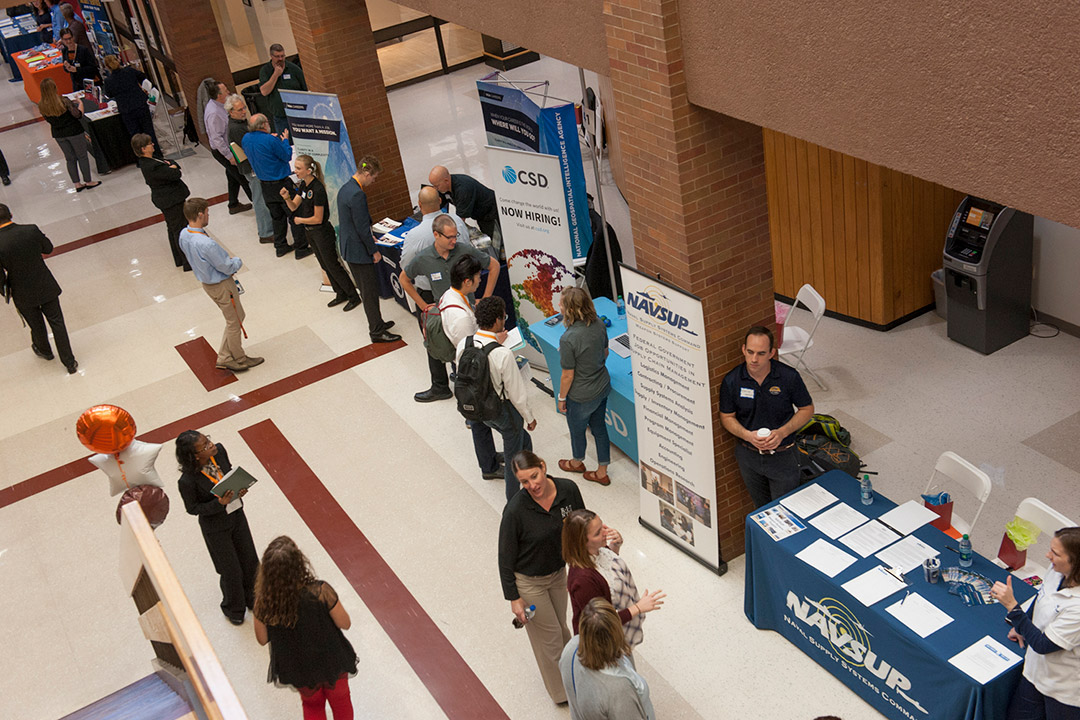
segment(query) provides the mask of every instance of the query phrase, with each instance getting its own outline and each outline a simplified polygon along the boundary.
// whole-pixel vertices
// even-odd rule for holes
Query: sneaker
[[[264,357],[247,356],[245,360],[241,363],[245,368],[245,369],[254,367],[259,365],[265,362]]]

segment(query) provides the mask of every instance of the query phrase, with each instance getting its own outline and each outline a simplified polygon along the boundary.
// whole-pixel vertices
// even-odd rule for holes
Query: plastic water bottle
[[[860,491],[861,501],[863,505],[871,505],[874,500],[873,490],[871,481],[868,475],[864,474],[861,483]]]
[[[971,567],[973,563],[973,555],[972,544],[967,534],[964,534],[959,542],[959,557],[958,564],[962,567]]]
[[[524,611],[526,622],[532,619],[535,614],[535,605],[531,605]],[[513,627],[517,629],[524,627],[524,623],[523,623],[515,616],[512,621]]]
[[[617,315],[620,320],[625,319],[626,315],[625,304],[622,296],[620,295],[617,299],[616,303],[617,307]]]

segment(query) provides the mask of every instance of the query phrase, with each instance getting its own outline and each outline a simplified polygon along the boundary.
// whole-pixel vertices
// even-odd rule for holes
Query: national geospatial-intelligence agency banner
[[[559,178],[560,167],[558,157],[531,152],[487,146],[487,155],[498,206],[515,312],[523,336],[534,351],[528,355],[531,362],[543,366],[544,360],[537,341],[528,330],[528,324],[540,322],[557,312],[558,296],[564,288],[573,285],[573,260],[567,234],[566,208]]]
[[[356,173],[356,163],[337,94],[282,90],[280,94],[290,126],[290,136],[293,140],[296,155],[307,154],[319,162],[323,170],[329,205],[330,219],[336,230],[338,225],[337,198],[338,190]]]
[[[703,311],[700,299],[620,263],[630,338],[640,476],[640,519],[659,535],[718,572],[722,571],[717,528],[714,446]]]

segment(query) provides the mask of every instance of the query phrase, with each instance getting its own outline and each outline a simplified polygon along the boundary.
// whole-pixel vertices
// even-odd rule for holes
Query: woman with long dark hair
[[[306,557],[289,537],[280,536],[270,543],[263,555],[256,583],[256,597],[253,615],[256,638],[261,645],[270,644],[269,682],[295,687],[301,694],[304,720],[326,719],[326,703],[332,708],[334,720],[352,720],[353,716],[348,680],[357,670],[357,656],[342,631],[350,628],[351,620],[332,587],[327,583],[316,578]]]
[[[248,491],[243,489],[237,494],[230,490],[219,498],[211,490],[232,468],[227,453],[222,445],[213,443],[209,436],[194,430],[181,432],[176,441],[176,457],[182,474],[178,483],[187,513],[198,516],[201,532],[219,578],[223,597],[220,607],[227,618],[236,626],[244,623],[245,609],[253,609],[255,600],[255,579],[258,566],[258,557],[244,512],[242,498]]]
[[[51,78],[45,78],[40,85],[41,99],[38,104],[39,111],[51,127],[52,136],[60,148],[65,158],[70,179],[78,192],[101,185],[100,181],[91,183],[91,178],[87,139],[81,122],[82,110],[67,98],[59,94],[57,86]],[[80,181],[80,169],[84,181]]]

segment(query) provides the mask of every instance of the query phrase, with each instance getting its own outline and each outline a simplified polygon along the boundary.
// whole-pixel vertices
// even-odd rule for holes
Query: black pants
[[[381,315],[378,275],[376,266],[372,263],[364,264],[349,262],[349,266],[358,288],[369,326],[369,334],[373,337],[387,331],[386,324]]]
[[[220,577],[220,586],[223,598],[220,606],[226,617],[244,619],[245,608],[253,608],[255,596],[254,589],[259,559],[243,509],[233,512],[234,520],[231,527],[223,530],[203,533],[203,537],[216,571]]]
[[[163,156],[154,128],[152,116],[148,107],[144,102],[139,108],[133,111],[120,113],[120,117],[129,135],[129,138],[139,133],[144,133],[150,136],[153,142],[155,149],[153,155],[159,158]]]
[[[289,178],[273,181],[261,181],[264,201],[271,215],[274,228],[274,248],[279,251],[288,247],[287,237],[288,227],[292,225],[294,246],[298,251],[308,247],[306,234],[302,232],[300,227],[292,224],[288,209],[280,194],[281,188],[286,186],[290,183]]]
[[[251,191],[246,178],[240,173],[238,168],[234,165],[223,155],[215,149],[211,148],[211,153],[215,160],[225,168],[227,180],[228,196],[228,207],[232,208],[239,205],[239,189],[242,187],[249,200],[252,200]]]
[[[310,246],[313,250],[320,265],[328,277],[338,299],[346,298],[350,300],[359,298],[356,287],[341,263],[336,246],[336,239],[332,225],[305,226],[305,233]]]
[[[742,441],[736,440],[735,455],[739,469],[756,509],[798,488],[800,477],[797,455],[797,450],[794,446],[772,454],[759,454],[757,450],[749,448]]]
[[[1006,716],[1007,720],[1080,720],[1080,707],[1065,704],[1048,696],[1043,695],[1030,681],[1022,676],[1012,698]]]
[[[0,150],[0,177],[7,178],[10,174],[8,165],[6,159]]]
[[[438,391],[449,391],[449,380],[446,368],[446,363],[439,360],[427,354],[431,384],[431,389]],[[425,302],[433,303],[437,301],[430,290],[418,289],[418,293]],[[422,314],[418,312],[418,321],[422,321]],[[423,335],[424,329],[421,325],[421,332]],[[485,473],[489,470],[482,468]]]
[[[182,267],[186,270],[192,269],[178,243],[180,232],[188,225],[183,211],[184,203],[182,202],[163,209],[162,212],[165,219],[168,239],[174,262],[177,267]]]
[[[46,321],[52,330],[57,354],[64,365],[71,366],[75,361],[65,324],[59,299],[56,298],[37,306],[16,306],[18,310],[30,328],[32,343],[42,353],[51,354],[52,350],[46,328]]]

